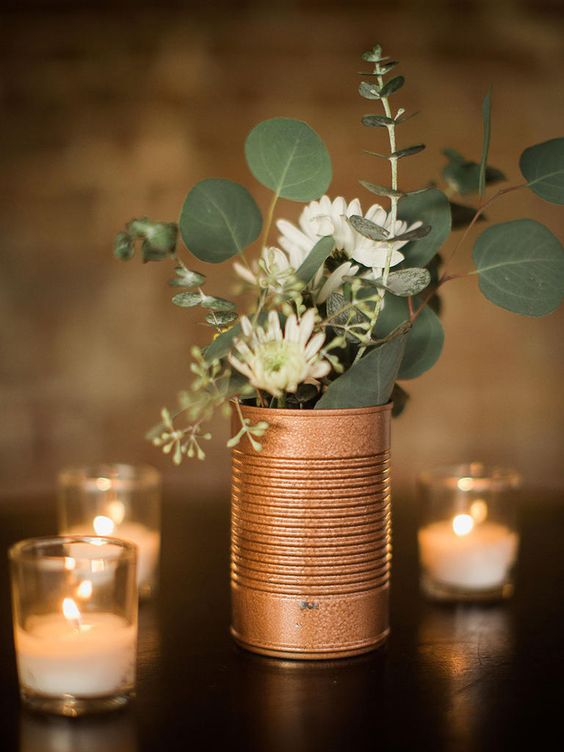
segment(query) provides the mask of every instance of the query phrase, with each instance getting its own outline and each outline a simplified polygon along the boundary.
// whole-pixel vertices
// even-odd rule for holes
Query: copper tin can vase
[[[232,635],[240,645],[254,652],[278,657],[313,660],[347,657],[367,652],[382,644],[389,633],[389,583],[391,558],[390,459],[390,430],[391,404],[378,407],[337,410],[281,410],[242,406],[243,415],[254,423],[266,419],[271,426],[262,438],[263,450],[255,452],[246,438],[232,452],[232,518],[231,537]],[[233,428],[239,430],[238,416],[234,413]]]

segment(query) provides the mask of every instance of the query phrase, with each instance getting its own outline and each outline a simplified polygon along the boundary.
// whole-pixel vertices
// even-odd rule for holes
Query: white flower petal
[[[341,287],[345,276],[353,276],[358,270],[358,266],[354,265],[350,262],[345,262],[334,270],[325,282],[317,296],[317,302],[322,303],[326,301],[330,295]]]
[[[257,278],[255,274],[247,267],[238,262],[234,262],[233,267],[238,276],[245,281],[254,286],[257,285]]]

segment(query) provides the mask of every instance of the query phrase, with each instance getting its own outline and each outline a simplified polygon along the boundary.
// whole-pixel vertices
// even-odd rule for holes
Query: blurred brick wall
[[[361,146],[374,147],[378,138],[358,125],[364,106],[356,92],[359,53],[376,40],[401,61],[407,80],[401,104],[422,113],[402,128],[402,144],[426,141],[427,152],[401,163],[401,182],[406,189],[418,188],[439,173],[441,147],[449,145],[477,159],[481,148],[480,103],[490,81],[495,89],[492,162],[518,181],[517,158],[523,147],[561,134],[564,111],[562,91],[563,27],[560,3],[452,2],[220,3],[199,12],[187,3],[133,4],[15,3],[2,14],[2,151],[0,227],[2,266],[0,297],[2,372],[0,384],[2,491],[51,485],[56,470],[64,464],[100,460],[149,461],[163,469],[172,483],[185,484],[193,495],[209,488],[222,495],[228,484],[227,426],[218,423],[208,462],[188,464],[176,471],[142,437],[187,378],[190,342],[205,342],[206,330],[196,324],[197,316],[171,306],[165,265],[118,264],[111,256],[112,236],[132,215],[174,220],[188,187],[201,178],[222,175],[245,183],[265,207],[268,198],[246,171],[241,149],[247,132],[259,120],[277,115],[297,116],[310,122],[326,140],[335,162],[334,194],[359,195],[358,177],[385,182],[384,168],[361,153]],[[540,320],[522,319],[494,308],[480,296],[475,281],[455,281],[444,290],[446,346],[439,364],[430,373],[406,386],[412,396],[410,408],[394,427],[395,483],[400,491],[410,486],[418,469],[437,462],[481,458],[523,468],[533,485],[559,487],[562,427],[562,313]],[[562,235],[562,214],[524,191],[502,201],[489,215],[499,221],[522,215],[537,218]],[[206,270],[209,291],[230,294],[230,264]],[[295,219],[300,207],[281,201],[281,214]],[[456,262],[458,270],[468,269],[469,247]]]

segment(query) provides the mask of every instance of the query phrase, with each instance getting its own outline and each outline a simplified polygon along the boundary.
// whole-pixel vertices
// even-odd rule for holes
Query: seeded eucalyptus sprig
[[[189,269],[177,254],[178,227],[175,223],[155,222],[145,218],[133,220],[126,225],[126,230],[118,233],[115,240],[114,255],[121,260],[128,261],[134,256],[136,241],[140,240],[144,262],[171,259],[175,261],[175,277],[169,280],[169,285],[193,291],[179,292],[173,296],[172,302],[182,308],[191,308],[200,306],[209,311],[205,318],[205,322],[220,332],[226,327],[231,325],[238,317],[235,311],[235,304],[223,298],[205,294],[201,288],[206,278],[203,274]]]

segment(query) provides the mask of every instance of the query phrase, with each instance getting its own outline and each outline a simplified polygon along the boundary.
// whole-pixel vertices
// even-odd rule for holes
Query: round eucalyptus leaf
[[[367,114],[369,115],[364,115],[361,119],[362,124],[368,127],[385,127],[389,125],[393,125],[395,121],[391,118],[385,115],[375,114]]]
[[[216,326],[223,327],[228,325],[235,321],[239,317],[236,313],[232,311],[214,311],[206,316],[206,322],[211,325]]]
[[[262,219],[260,211],[255,201],[247,189],[235,182],[224,179],[208,179],[200,182],[190,191],[184,202],[179,221],[179,226],[182,237],[188,249],[200,260],[212,263],[220,263],[241,252],[259,237],[262,226]]]
[[[200,294],[198,293],[182,292],[184,293],[179,293],[173,296],[172,303],[180,307],[187,308],[194,307],[200,304],[202,299]]]
[[[330,157],[325,145],[316,132],[306,122],[285,118],[274,118],[260,123],[250,132],[245,145],[245,153],[248,165],[255,178],[279,196],[296,201],[309,201],[318,198],[324,194],[329,186],[332,176],[332,169]]]
[[[372,240],[378,241],[387,239],[390,231],[359,215],[353,215],[347,218],[348,223],[362,236]]]
[[[397,76],[388,81],[384,86],[380,92],[380,98],[386,98],[398,90],[403,86],[405,82],[405,78],[402,76]]]
[[[398,217],[410,224],[418,220],[431,227],[431,231],[424,237],[413,241],[401,249],[409,266],[425,267],[437,253],[451,231],[451,213],[448,199],[442,192],[434,188],[408,194],[398,202]]]
[[[395,158],[400,159],[417,154],[424,150],[427,147],[423,144],[419,144],[411,146],[393,152],[390,156]]]
[[[229,311],[233,311],[236,307],[234,303],[225,299],[218,297],[213,296],[205,295],[201,301],[201,305],[205,308],[215,311],[220,311],[224,312]]]
[[[378,100],[380,97],[380,91],[378,85],[374,83],[362,81],[359,86],[359,94],[363,97],[370,100]]]
[[[420,376],[434,365],[440,356],[444,342],[444,330],[438,317],[429,306],[425,306],[415,321],[407,336],[405,351],[398,375],[398,379],[411,379]],[[379,315],[375,333],[378,338],[385,337],[403,322],[409,321],[409,312],[406,300],[386,293],[384,308]],[[415,299],[415,308],[419,304]]]
[[[479,276],[480,290],[492,303],[515,313],[531,316],[541,316],[552,312],[558,307],[564,294],[564,251],[560,242],[547,227],[533,220],[522,219],[495,225],[483,232],[474,245],[473,257]]]
[[[391,272],[388,277],[386,287],[393,295],[404,297],[413,296],[419,293],[427,287],[431,280],[431,274],[427,269],[421,268],[407,268]]]
[[[557,204],[564,204],[564,137],[559,137],[533,146],[526,149],[521,156],[520,161],[521,172],[528,182],[531,190],[546,201]]]
[[[199,273],[180,266],[175,269],[176,274],[177,276],[169,281],[169,285],[173,286],[190,288],[197,287],[203,284],[205,280],[205,276]]]

